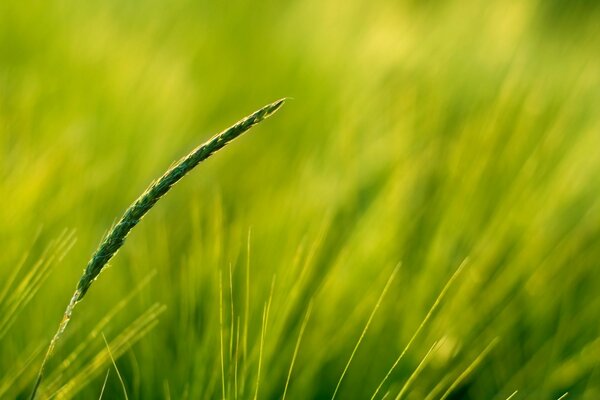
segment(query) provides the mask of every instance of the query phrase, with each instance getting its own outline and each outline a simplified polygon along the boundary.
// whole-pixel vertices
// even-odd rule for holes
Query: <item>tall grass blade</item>
[[[308,306],[305,316],[303,320],[295,346],[290,366],[286,380],[284,391],[282,396],[282,400],[285,400],[289,385],[293,369],[297,356],[302,338],[312,310],[312,299]]]
[[[45,356],[43,360],[31,394],[30,399],[34,399],[42,379],[46,363],[51,356],[57,343],[70,321],[74,308],[78,302],[82,300],[91,285],[112,258],[122,246],[128,234],[140,221],[143,217],[156,203],[163,196],[182,178],[202,161],[206,159],[236,138],[277,111],[282,106],[286,99],[284,98],[265,106],[222,132],[216,135],[181,159],[165,172],[159,179],[152,183],[140,197],[129,207],[116,225],[110,230],[89,261],[78,283],[75,291],[65,311],[56,333],[51,340]]]
[[[437,340],[431,347],[422,359],[417,367],[409,377],[396,397],[395,400],[400,400],[407,392],[412,384],[426,365],[426,363],[430,355],[438,345]]]
[[[467,377],[474,371],[487,355],[496,345],[499,341],[499,338],[494,338],[488,345],[462,373],[461,373],[440,398],[440,400],[444,400],[448,398],[453,392],[464,380]]]
[[[426,315],[402,351],[388,371],[383,379],[380,383],[371,397],[371,400],[374,400],[377,395],[383,386],[410,348],[440,304],[446,293],[452,285],[455,280],[468,262],[469,258],[466,258],[452,275],[443,288],[428,311]]]
[[[106,386],[110,371],[110,369],[108,369],[103,384],[101,388],[101,391],[99,396],[99,400],[103,400],[102,399]]]
[[[114,368],[116,372],[122,387],[125,399],[128,400],[128,397],[126,387],[123,379],[117,366],[114,358],[110,349],[108,342],[105,337],[104,333],[102,333],[102,337],[106,346],[107,351]]]
[[[332,396],[332,400],[334,400],[338,392],[342,382],[353,359],[358,348],[362,342],[367,331],[370,326],[371,322],[391,284],[400,267],[399,263],[394,269],[387,282],[386,283],[384,288],[375,305],[361,334],[341,375]]]

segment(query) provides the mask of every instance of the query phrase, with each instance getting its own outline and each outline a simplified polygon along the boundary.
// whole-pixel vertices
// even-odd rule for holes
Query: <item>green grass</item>
[[[151,184],[125,212],[119,221],[108,233],[92,256],[78,282],[74,293],[67,306],[57,331],[51,340],[41,366],[30,398],[34,399],[42,379],[46,362],[51,356],[56,345],[62,336],[71,318],[76,304],[83,299],[89,288],[109,262],[123,245],[129,233],[141,220],[144,216],[173,186],[202,161],[206,159],[252,127],[271,115],[281,107],[286,100],[282,99],[266,106],[241,120],[231,127],[218,134],[177,162],[164,173],[161,177]],[[108,348],[110,358],[114,365],[114,360]],[[117,374],[122,381],[121,375]]]
[[[482,1],[312,1],[211,4],[188,1],[76,2],[69,0],[30,4],[9,0],[0,3],[0,398],[26,398],[30,393],[46,349],[83,266],[122,210],[179,155],[258,105],[287,94],[295,99],[292,107],[260,127],[260,134],[242,138],[176,187],[146,217],[82,301],[46,368],[38,398],[171,398],[278,398],[295,399],[397,398],[408,399],[539,399],[599,398],[600,234],[600,83],[598,9],[594,2]],[[397,264],[402,265],[378,302]]]

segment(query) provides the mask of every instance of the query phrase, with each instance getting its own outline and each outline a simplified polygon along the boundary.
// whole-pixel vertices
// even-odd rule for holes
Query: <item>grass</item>
[[[45,364],[51,356],[57,343],[62,336],[72,316],[73,311],[77,303],[82,300],[91,285],[112,258],[123,245],[128,234],[140,221],[143,217],[156,203],[163,196],[182,178],[202,161],[206,159],[252,127],[271,115],[279,109],[286,99],[281,99],[258,110],[212,138],[176,163],[161,177],[150,185],[146,191],[127,209],[119,221],[109,232],[92,256],[83,273],[78,283],[75,291],[66,309],[62,320],[57,331],[51,340],[47,351],[42,363],[30,398],[34,399],[43,376]],[[114,365],[114,360],[107,343],[105,344]],[[117,372],[122,383],[121,375]]]
[[[0,3],[0,398],[27,398],[68,297],[107,228],[146,187],[148,177],[159,176],[178,155],[254,106],[284,93],[294,97],[294,108],[261,126],[261,134],[228,148],[170,191],[134,231],[85,296],[46,366],[37,398],[125,398],[102,333],[105,337],[130,399],[162,398],[185,399],[240,398],[330,399],[351,357],[335,398],[480,399],[600,398],[599,340],[600,178],[599,136],[600,80],[598,6],[591,1],[486,1],[334,0],[249,3],[235,0],[224,7],[186,0],[137,2],[52,0],[28,5],[11,0]],[[402,263],[357,347],[387,279],[398,262]]]
[[[359,338],[356,343],[339,379],[332,396],[332,400],[336,397],[343,380],[354,357],[358,348],[363,340],[366,333],[368,329],[372,322],[374,316],[376,312],[379,308],[383,299],[399,269],[400,265],[397,265],[393,271],[385,285],[383,290],[374,307],[363,329]]]

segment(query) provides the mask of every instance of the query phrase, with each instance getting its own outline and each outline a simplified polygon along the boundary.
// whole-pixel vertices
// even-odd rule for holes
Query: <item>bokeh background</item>
[[[23,1],[0,1],[0,398],[27,398],[46,347],[86,262],[104,234],[127,207],[172,162],[215,133],[263,105],[286,95],[293,98],[274,116],[197,168],[148,214],[76,310],[71,324],[50,363],[39,397],[46,398],[120,398],[138,399],[267,398],[330,399],[340,381],[336,399],[369,399],[383,380],[376,398],[439,399],[515,399],[600,398],[600,7],[597,1],[360,0],[242,1]],[[423,321],[424,325],[394,369],[390,369]],[[397,263],[401,263],[378,307],[377,302]],[[437,298],[438,306],[425,318]]]

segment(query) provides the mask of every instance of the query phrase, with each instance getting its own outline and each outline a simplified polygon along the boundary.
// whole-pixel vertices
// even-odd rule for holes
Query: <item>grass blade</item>
[[[353,350],[349,359],[346,364],[344,369],[339,379],[333,394],[331,399],[334,400],[338,392],[342,382],[353,359],[355,354],[363,339],[372,321],[374,316],[377,311],[395,276],[400,267],[399,263],[394,269],[387,282],[373,309],[363,330]]]
[[[152,183],[140,197],[129,207],[116,225],[111,229],[90,259],[78,283],[75,291],[65,311],[56,333],[51,340],[45,356],[43,360],[31,394],[30,399],[34,400],[42,379],[46,363],[51,356],[57,343],[70,321],[74,307],[85,295],[93,282],[112,258],[123,245],[128,234],[140,221],[143,217],[156,203],[163,196],[182,178],[202,161],[206,159],[255,125],[272,115],[282,106],[286,99],[284,98],[265,106],[222,132],[216,135],[181,159],[165,172],[159,179]]]

